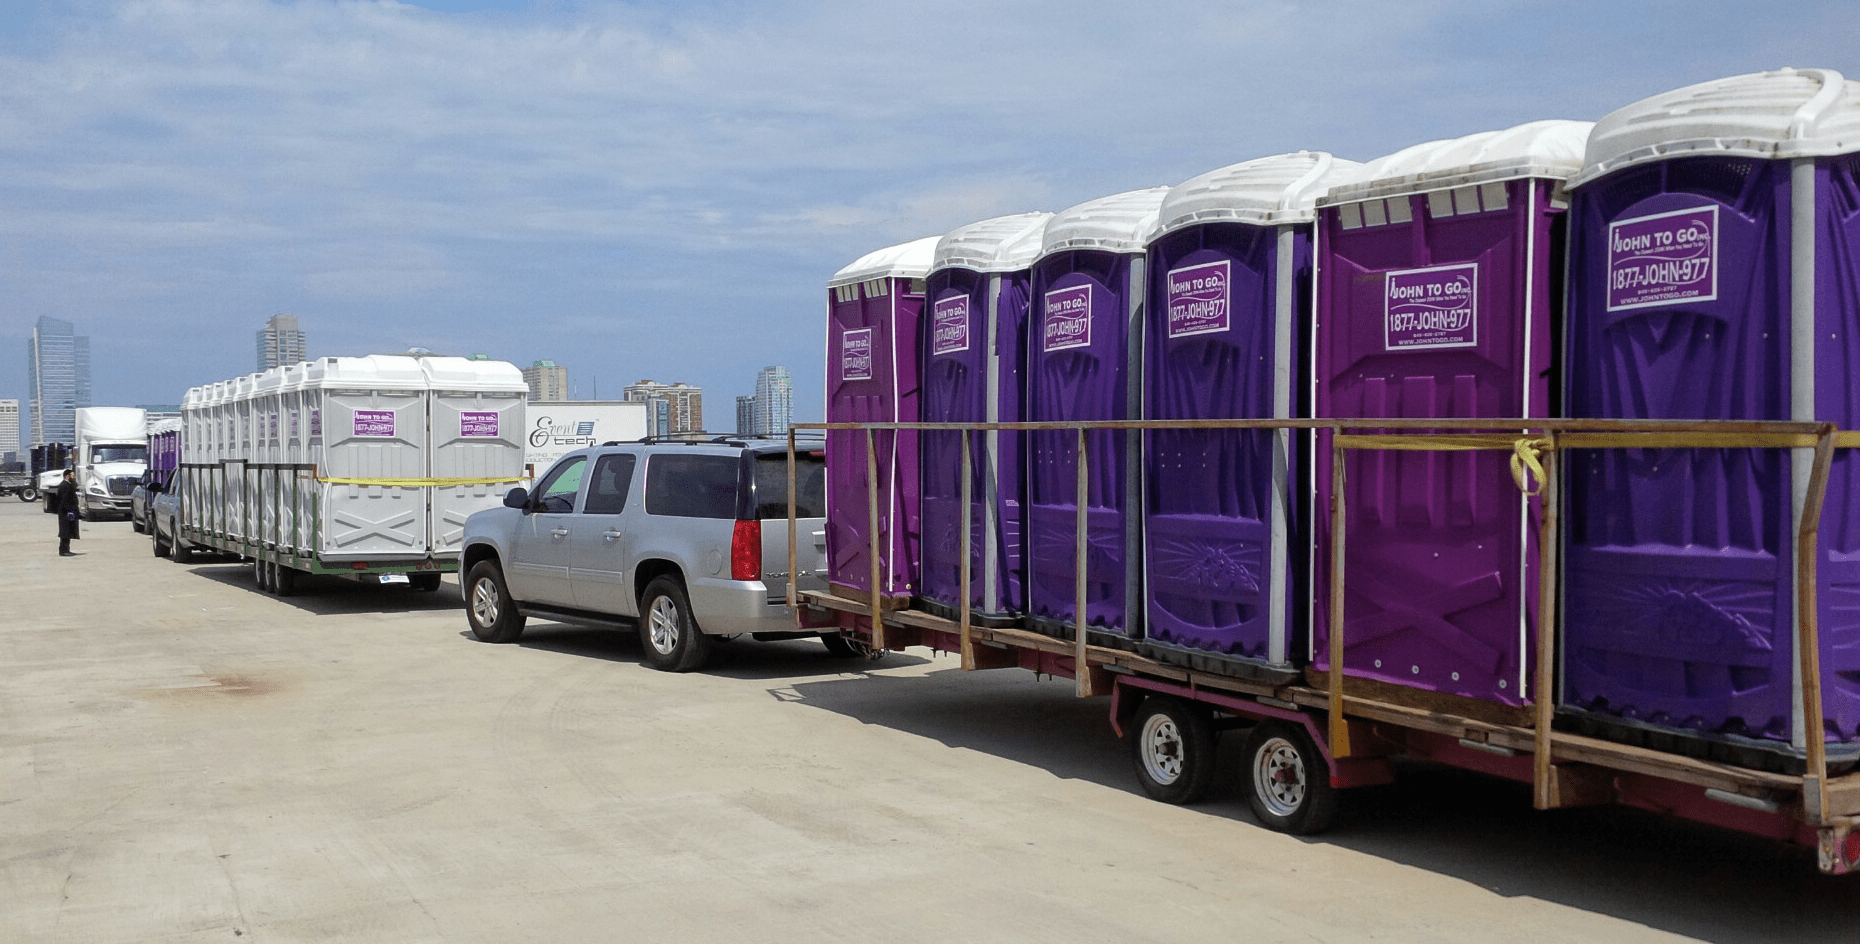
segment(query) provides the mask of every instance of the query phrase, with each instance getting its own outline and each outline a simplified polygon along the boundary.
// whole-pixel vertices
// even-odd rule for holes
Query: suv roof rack
[[[635,440],[619,440],[604,442],[603,447],[634,443],[647,444],[679,443],[693,445],[711,444],[746,445],[752,441],[786,441],[788,432],[751,434],[737,433],[726,433],[712,434],[701,430],[664,435],[648,435]],[[797,440],[825,439],[824,431],[807,429],[795,431]]]

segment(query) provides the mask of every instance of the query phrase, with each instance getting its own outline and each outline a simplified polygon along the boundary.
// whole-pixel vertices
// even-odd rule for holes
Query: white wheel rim
[[[677,604],[668,596],[661,595],[655,598],[649,607],[648,622],[649,640],[654,649],[662,655],[669,655],[676,648],[679,632],[679,616]]]
[[[481,626],[489,629],[497,623],[500,611],[498,593],[492,581],[488,579],[480,579],[473,587],[471,610]]]
[[[1184,740],[1176,723],[1166,715],[1159,713],[1150,716],[1145,722],[1140,733],[1141,759],[1147,776],[1159,785],[1167,786],[1172,784],[1182,775],[1184,764]]]
[[[1253,767],[1253,782],[1256,796],[1276,816],[1294,815],[1304,803],[1306,788],[1304,766],[1296,746],[1286,739],[1274,737],[1263,744],[1255,755]]]

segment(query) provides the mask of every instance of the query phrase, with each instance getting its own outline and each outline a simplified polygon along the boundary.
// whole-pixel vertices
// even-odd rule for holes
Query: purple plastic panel
[[[1507,417],[1548,415],[1552,265],[1558,257],[1546,179],[1507,181],[1503,202],[1484,194],[1478,207],[1408,195],[1409,221],[1346,228],[1338,206],[1320,212],[1318,310],[1315,359],[1316,415],[1326,417]],[[1511,479],[1507,455],[1493,452],[1355,452],[1345,461],[1348,492],[1344,670],[1351,675],[1511,705],[1525,703],[1534,647],[1537,545],[1525,524],[1526,501]],[[1318,435],[1314,531],[1318,536],[1314,579],[1313,664],[1328,669],[1329,501],[1332,473],[1330,435]]]
[[[1292,580],[1271,573],[1274,432],[1268,431],[1155,430],[1147,434],[1145,451],[1146,637],[1150,642],[1263,662],[1273,662],[1268,593],[1280,586],[1286,613],[1290,614]],[[1146,415],[1152,419],[1272,418],[1277,318],[1279,228],[1224,222],[1195,226],[1168,234],[1151,245],[1145,355]],[[1310,239],[1301,231],[1294,239],[1295,311],[1307,311]],[[1279,639],[1280,662],[1303,658],[1303,639]],[[1297,553],[1287,563],[1302,569],[1305,555]]]
[[[918,322],[925,305],[921,282],[893,278],[883,280],[884,293],[871,293],[868,282],[829,291],[829,319],[827,343],[827,422],[914,422],[918,420]],[[828,505],[827,544],[830,583],[844,588],[871,591],[867,455],[864,431],[830,431],[827,440]],[[881,591],[890,596],[909,596],[916,575],[919,531],[917,434],[878,431],[874,436],[878,470]]]
[[[1130,419],[1128,400],[1129,306],[1132,264],[1143,257],[1079,249],[1047,256],[1034,266],[1028,336],[1026,410],[1028,421],[1092,421]],[[1026,576],[1028,612],[1036,619],[1076,625],[1077,434],[1069,431],[1028,433]],[[1090,484],[1087,496],[1086,626],[1117,634],[1126,633],[1126,434],[1121,431],[1096,431],[1086,438]]]
[[[1020,421],[1019,361],[1029,304],[1029,273],[982,274],[962,267],[933,270],[928,281],[928,305],[920,347],[923,362],[922,418],[925,422],[989,422],[988,374],[992,364],[999,374],[994,415],[1001,422]],[[971,433],[971,605],[979,616],[1005,617],[1024,610],[1020,574],[1021,493],[1020,433],[1001,432],[992,469],[985,434]],[[961,485],[962,437],[960,433],[927,431],[921,435],[923,489],[920,597],[930,602],[954,607],[961,598]],[[986,497],[991,484],[996,491],[993,544],[999,550],[991,562],[985,556]],[[986,596],[986,570],[992,562],[996,595]],[[992,348],[988,334],[988,312],[992,300],[996,323]]]
[[[1792,588],[1794,569],[1790,457],[1777,450],[1697,450],[1578,452],[1570,457],[1563,705],[1683,731],[1785,742],[1793,740]],[[1572,203],[1568,391],[1569,415],[1581,417],[1784,420],[1791,417],[1790,172],[1787,162],[1699,157],[1633,166],[1576,190]],[[1817,172],[1816,418],[1851,428],[1856,417],[1854,381],[1860,235],[1852,158],[1821,162]],[[1853,510],[1857,466],[1844,454],[1836,462],[1821,534],[1819,605],[1824,695],[1830,740],[1855,741],[1860,723],[1860,540]]]

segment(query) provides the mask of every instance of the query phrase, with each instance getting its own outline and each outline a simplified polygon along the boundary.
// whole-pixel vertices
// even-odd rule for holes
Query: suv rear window
[[[736,517],[739,459],[733,456],[661,454],[649,457],[645,493],[647,514],[665,516],[732,519]]]
[[[787,518],[788,470],[786,452],[759,454],[755,462],[757,504],[756,515],[758,519],[783,519]],[[797,483],[797,518],[816,518],[825,516],[824,485],[826,476],[823,454],[816,452],[796,452]]]

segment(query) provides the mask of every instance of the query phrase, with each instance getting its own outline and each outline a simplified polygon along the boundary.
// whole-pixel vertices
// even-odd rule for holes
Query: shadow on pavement
[[[238,563],[231,560],[180,565],[195,575],[274,600],[314,615],[347,615],[375,613],[463,611],[456,580],[449,576],[436,591],[421,592],[404,585],[378,585],[332,576],[299,574],[295,594],[285,597],[264,594],[254,583],[252,563]]]
[[[1357,852],[1479,885],[1497,896],[1548,901],[1707,941],[1738,942],[1854,940],[1860,876],[1832,877],[1818,874],[1813,851],[1621,806],[1535,812],[1528,786],[1431,764],[1404,764],[1395,784],[1344,792],[1338,822],[1329,832],[1303,841]],[[1020,669],[966,673],[956,668],[919,677],[844,677],[798,683],[777,696],[878,725],[1037,767],[1060,777],[1140,794],[1127,748],[1110,730],[1107,699],[1077,699],[1069,680],[1036,679]],[[1231,731],[1221,738],[1216,792],[1195,810],[1240,828],[1258,829],[1242,793],[1244,731]],[[1500,932],[1493,939],[1529,938]]]

